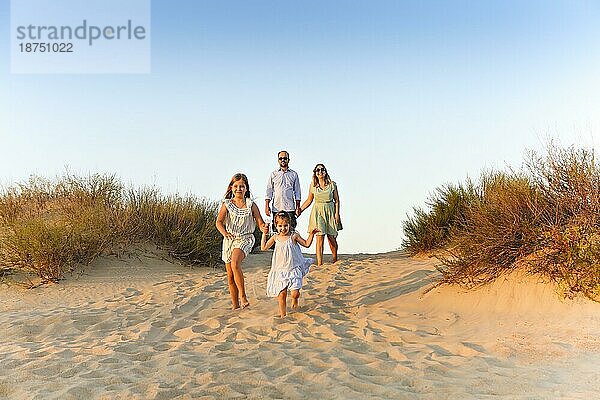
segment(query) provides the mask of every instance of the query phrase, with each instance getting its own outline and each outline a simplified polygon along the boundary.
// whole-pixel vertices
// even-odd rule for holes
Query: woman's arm
[[[340,218],[340,203],[338,190],[336,185],[334,189],[333,194],[335,205],[335,217],[334,217],[337,223],[340,223],[341,219]]]
[[[261,251],[264,251],[268,249],[273,245],[275,240],[275,236],[273,236],[267,240],[267,235],[264,231],[262,234],[261,241]]]
[[[301,245],[306,248],[310,247],[312,243],[315,233],[320,231],[316,228],[310,232],[310,233],[306,240],[305,240],[297,233],[294,234],[294,240]]]
[[[309,207],[313,200],[314,196],[309,186],[309,193],[307,198],[300,208],[300,213],[301,213],[306,209]]]
[[[234,238],[234,236],[226,230],[224,223],[225,218],[227,214],[227,209],[225,205],[226,204],[222,204],[217,217],[216,222],[215,224],[218,231],[222,234],[224,238],[230,239]]]

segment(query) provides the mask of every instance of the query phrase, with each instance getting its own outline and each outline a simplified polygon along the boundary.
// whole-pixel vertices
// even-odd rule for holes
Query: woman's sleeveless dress
[[[267,296],[272,297],[278,296],[280,292],[286,288],[289,290],[302,289],[302,279],[308,272],[313,260],[308,258],[304,258],[299,245],[294,241],[291,235],[285,240],[281,241],[276,238],[271,267],[268,277],[267,286]]]
[[[225,229],[229,232],[234,235],[233,239],[223,238],[222,256],[222,260],[226,263],[231,262],[231,256],[234,249],[237,248],[243,251],[246,256],[251,252],[255,242],[254,233],[256,225],[252,212],[253,201],[247,197],[246,202],[246,208],[239,208],[229,199],[222,200],[227,210],[225,221]]]
[[[310,191],[314,197],[314,204],[312,208],[309,220],[308,232],[310,233],[314,228],[318,228],[321,232],[317,233],[317,235],[328,235],[337,237],[338,233],[337,226],[335,219],[335,212],[334,191],[337,190],[336,183],[333,181],[323,189],[310,185]]]

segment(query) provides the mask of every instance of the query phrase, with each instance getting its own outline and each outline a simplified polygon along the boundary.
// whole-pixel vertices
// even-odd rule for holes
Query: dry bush
[[[577,293],[581,293],[590,298],[598,298],[600,286],[600,169],[591,150],[573,148],[562,149],[551,144],[547,153],[543,156],[531,154],[527,163],[527,167],[536,185],[543,194],[546,204],[543,224],[544,228],[543,246],[539,251],[531,256],[530,270],[547,276],[559,282],[566,296],[572,296]]]
[[[440,258],[442,264],[439,268],[443,275],[442,283],[456,283],[470,286],[488,283],[505,273],[517,268],[547,277],[558,283],[565,296],[571,297],[580,293],[596,300],[600,294],[600,169],[591,150],[574,148],[561,148],[550,143],[545,154],[530,153],[522,172],[494,172],[483,174],[474,190],[477,195],[471,198],[459,218],[450,220],[449,235],[436,243],[444,243],[448,255]],[[430,212],[421,212],[407,224],[415,232],[427,232],[420,235],[414,234],[407,243],[409,249],[430,246],[431,231],[439,230],[439,226],[431,222],[436,211],[433,203]]]
[[[452,238],[453,247],[449,249],[450,257],[441,257],[442,261],[446,268],[442,269],[445,282],[476,284],[489,282],[501,274],[514,268],[516,260],[536,249],[541,233],[539,224],[541,208],[539,194],[526,177],[513,173],[491,172],[483,175],[478,189],[480,193],[479,200],[472,202],[466,211],[463,223],[455,227]]]
[[[53,182],[39,177],[32,177],[27,183],[8,189],[0,198],[0,267],[3,271],[17,269],[37,275],[44,281],[56,281],[62,276],[63,272],[70,269],[76,264],[89,262],[107,248],[119,234],[112,226],[108,211],[121,190],[121,186],[113,176],[94,175],[87,178],[67,176],[57,182]]]
[[[114,176],[97,174],[84,177],[79,177],[68,174],[54,181],[33,176],[27,183],[9,188],[0,193],[0,274],[18,270],[38,276],[45,282],[58,280],[77,264],[86,264],[111,247],[141,241],[150,241],[168,248],[173,256],[192,263],[211,264],[219,261],[220,247],[220,236],[214,225],[217,213],[217,203],[193,197],[163,196],[155,189],[126,190]]]

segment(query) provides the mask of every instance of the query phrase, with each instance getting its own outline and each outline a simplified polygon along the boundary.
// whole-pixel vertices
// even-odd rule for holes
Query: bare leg
[[[323,258],[324,240],[324,235],[316,235],[316,250],[317,266],[321,266],[323,262]]]
[[[239,294],[240,301],[240,305],[243,309],[249,305],[246,294],[245,289],[244,276],[241,267],[242,262],[245,257],[245,255],[243,251],[239,249],[234,249],[232,253],[231,266],[234,278],[235,284],[238,290]]]
[[[278,297],[279,309],[281,318],[284,318],[286,315],[287,309],[286,311],[287,305],[286,306],[287,294],[287,288],[285,288],[279,293]]]
[[[225,263],[226,267],[228,282],[229,289],[232,303],[232,309],[236,309],[239,308],[239,300],[238,295],[239,297],[238,289],[235,283],[233,269],[232,271],[231,263]]]
[[[298,306],[298,300],[300,296],[300,291],[298,290],[292,290],[291,293],[292,299],[292,303],[291,308],[294,310],[296,310]]]
[[[335,236],[327,235],[327,237],[332,254],[332,263],[338,262],[337,261],[338,244]]]

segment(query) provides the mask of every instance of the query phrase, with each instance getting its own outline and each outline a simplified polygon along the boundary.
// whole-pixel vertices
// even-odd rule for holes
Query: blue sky
[[[401,223],[414,205],[423,205],[428,194],[441,184],[478,176],[483,168],[519,166],[526,149],[541,149],[549,136],[565,145],[576,144],[592,147],[599,143],[600,115],[600,3],[591,1],[359,1],[152,1],[151,74],[113,74],[11,74],[9,51],[10,1],[0,0],[0,135],[3,151],[0,160],[0,183],[7,184],[25,179],[33,173],[52,177],[67,168],[76,173],[101,172],[114,173],[133,185],[155,184],[167,192],[191,193],[218,200],[234,172],[245,172],[262,211],[267,174],[276,167],[276,152],[284,147],[292,154],[291,167],[299,173],[303,191],[307,193],[312,167],[322,161],[339,185],[345,229],[339,235],[341,252],[376,252],[393,250],[402,243]],[[304,215],[299,228],[307,227]]]

